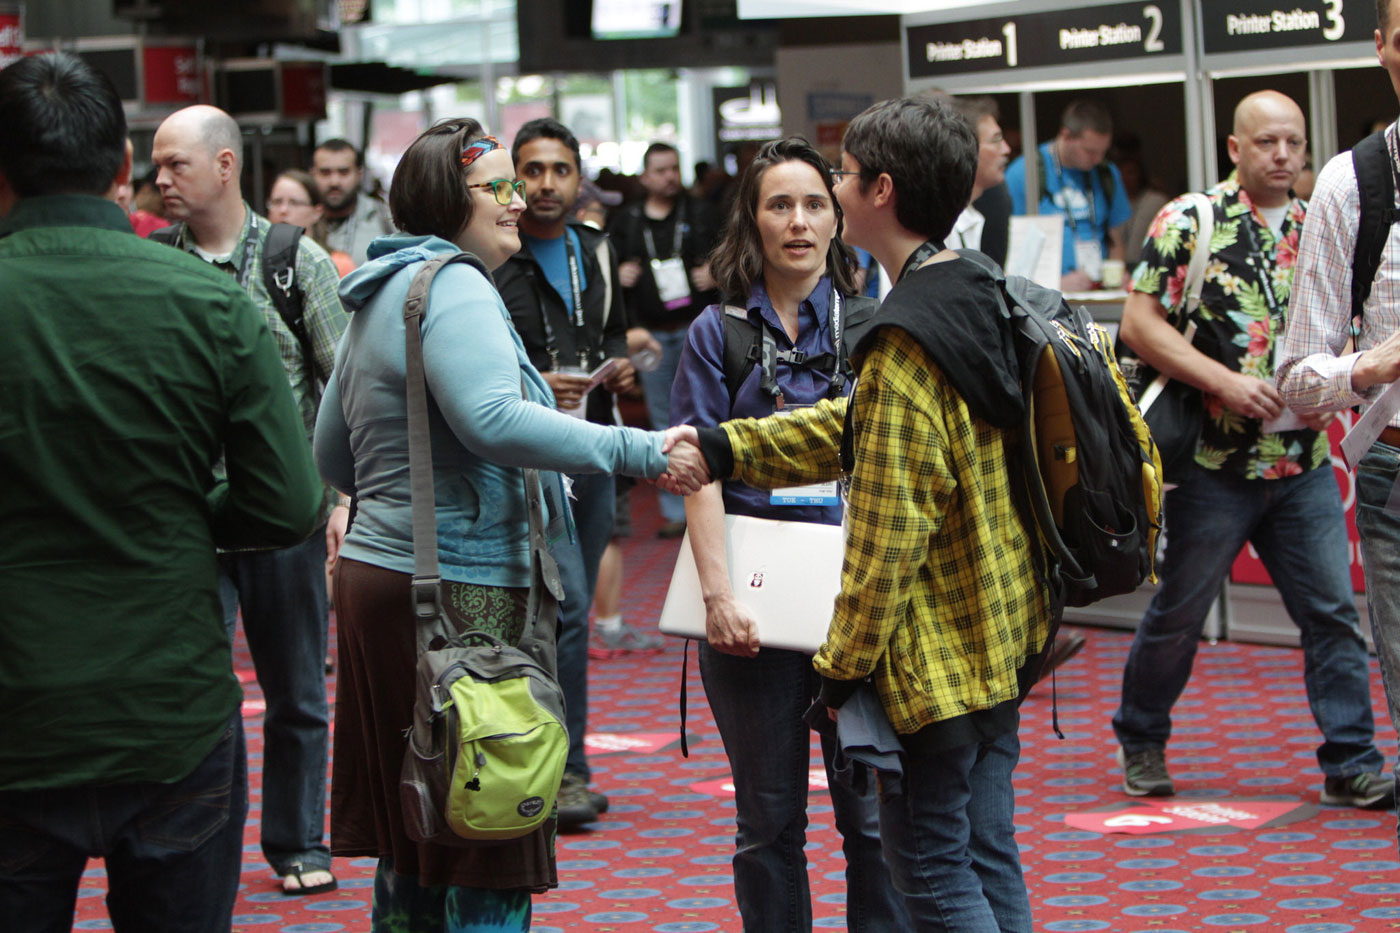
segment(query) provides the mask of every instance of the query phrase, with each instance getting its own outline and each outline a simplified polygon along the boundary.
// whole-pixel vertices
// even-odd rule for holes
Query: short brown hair
[[[390,185],[389,202],[393,222],[400,230],[412,235],[434,235],[452,242],[472,218],[473,202],[461,158],[462,150],[473,141],[486,135],[480,123],[470,118],[454,118],[440,121],[422,133],[409,147],[399,162]]]
[[[1071,136],[1077,137],[1087,130],[1103,135],[1111,135],[1113,131],[1112,117],[1106,106],[1095,100],[1082,98],[1071,101],[1062,112],[1061,127],[1069,132]]]

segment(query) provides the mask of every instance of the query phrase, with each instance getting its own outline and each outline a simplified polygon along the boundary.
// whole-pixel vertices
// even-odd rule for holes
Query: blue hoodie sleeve
[[[424,367],[431,395],[460,442],[475,455],[499,464],[580,473],[615,472],[652,478],[666,471],[666,456],[661,453],[661,433],[592,424],[522,397],[522,377],[543,387],[543,382],[524,357],[501,298],[479,272],[459,263],[443,269],[434,283],[423,330]]]

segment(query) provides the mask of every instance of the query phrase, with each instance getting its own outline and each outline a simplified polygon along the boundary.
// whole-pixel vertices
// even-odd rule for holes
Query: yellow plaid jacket
[[[814,661],[819,674],[835,680],[858,680],[872,674],[891,724],[901,734],[1014,699],[1018,693],[1016,670],[1044,643],[1050,620],[1049,597],[1035,570],[1036,532],[1015,507],[1011,488],[1017,477],[1007,462],[1007,434],[976,418],[918,343],[900,328],[884,328],[873,338],[852,397],[855,462],[850,481],[846,518],[848,535],[839,594],[827,638]],[[847,399],[824,402],[786,417],[729,421],[723,425],[734,453],[734,477],[762,489],[835,479],[840,474],[839,445]]]

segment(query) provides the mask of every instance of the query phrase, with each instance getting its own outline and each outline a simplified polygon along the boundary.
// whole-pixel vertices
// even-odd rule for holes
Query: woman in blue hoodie
[[[532,894],[557,885],[552,823],[521,839],[481,849],[416,844],[407,837],[398,800],[398,781],[413,704],[417,645],[409,594],[413,555],[406,424],[403,302],[421,263],[464,249],[494,269],[520,248],[516,220],[524,205],[509,152],[471,119],[455,119],[431,127],[409,147],[395,173],[388,200],[399,234],[377,238],[369,248],[370,261],[343,280],[340,295],[351,317],[319,413],[315,436],[316,459],[326,481],[357,502],[357,515],[340,553],[334,581],[340,661],[332,781],[332,851],[337,856],[378,857],[371,931],[485,931],[529,929]],[[508,643],[520,640],[530,576],[522,468],[656,477],[669,469],[664,434],[596,425],[558,412],[547,384],[532,365],[490,280],[473,267],[458,262],[445,267],[435,280],[421,329],[428,394],[444,609],[462,628],[491,626]],[[556,520],[567,518],[560,476],[547,472],[541,477]],[[671,473],[680,476],[695,467],[671,453]]]

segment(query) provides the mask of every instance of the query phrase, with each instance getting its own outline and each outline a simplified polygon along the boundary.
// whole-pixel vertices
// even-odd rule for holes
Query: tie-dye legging
[[[522,933],[530,928],[532,908],[531,894],[527,891],[486,889],[456,886],[420,887],[415,876],[394,874],[390,859],[381,859],[376,871],[370,932],[375,933]]]

